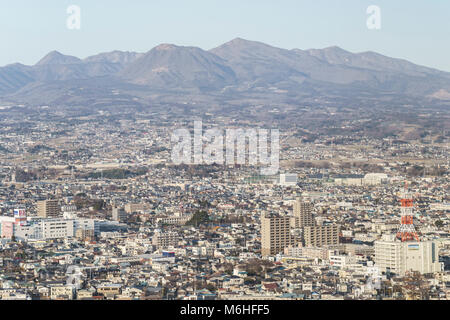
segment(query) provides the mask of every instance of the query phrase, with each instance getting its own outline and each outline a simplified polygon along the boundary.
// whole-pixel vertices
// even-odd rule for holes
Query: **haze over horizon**
[[[354,53],[372,51],[388,56],[407,60],[417,64],[450,72],[450,45],[447,40],[450,34],[450,22],[448,18],[450,1],[435,1],[429,4],[418,1],[361,1],[351,0],[341,4],[322,0],[313,2],[285,0],[281,2],[263,1],[242,3],[234,0],[226,2],[201,0],[187,3],[180,1],[168,3],[161,2],[135,1],[128,3],[120,1],[97,1],[93,3],[85,0],[36,3],[20,0],[13,3],[0,3],[0,18],[3,25],[0,29],[0,37],[6,41],[8,50],[0,51],[0,65],[19,63],[32,66],[48,53],[55,50],[67,55],[83,58],[103,52],[118,50],[124,51],[145,52],[162,43],[199,47],[205,50],[209,50],[235,38],[240,38],[263,42],[276,47],[287,49],[318,49],[337,46]],[[66,28],[67,7],[74,4],[81,8],[81,30],[70,30]],[[381,30],[370,30],[365,26],[368,15],[365,11],[369,5],[378,5],[381,10]],[[19,23],[16,17],[22,17]]]

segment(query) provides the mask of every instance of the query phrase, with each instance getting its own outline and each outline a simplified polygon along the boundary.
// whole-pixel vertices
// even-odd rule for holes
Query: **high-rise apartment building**
[[[37,202],[37,213],[38,217],[46,218],[53,217],[57,217],[60,215],[61,209],[59,205],[58,200],[43,200]]]
[[[261,221],[261,233],[262,255],[264,256],[271,255],[275,255],[283,252],[285,248],[290,247],[296,246],[297,242],[297,238],[291,234],[291,217],[287,216],[271,215],[266,216],[262,216]]]
[[[180,237],[177,232],[171,231],[168,232],[156,231],[153,237],[152,238],[152,244],[156,246],[158,249],[161,248],[175,247],[179,244]]]
[[[304,247],[322,247],[328,245],[335,245],[339,243],[339,226],[335,224],[328,224],[330,225],[312,226],[304,226],[303,231]]]
[[[293,216],[294,216],[293,220],[294,224],[293,226],[296,228],[302,228],[306,226],[314,226],[315,224],[312,212],[314,206],[312,205],[314,204],[309,201],[304,200],[301,198],[297,198],[295,204],[294,202],[293,211]]]
[[[120,222],[125,220],[127,215],[126,211],[122,208],[118,208],[116,207],[112,209],[112,219],[115,221]]]

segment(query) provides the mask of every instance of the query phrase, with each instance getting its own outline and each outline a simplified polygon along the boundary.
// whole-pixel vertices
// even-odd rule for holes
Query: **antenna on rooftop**
[[[413,204],[414,202],[412,196],[408,191],[408,184],[405,180],[404,194],[403,192],[402,197],[400,200],[401,204],[401,224],[399,228],[397,233],[397,237],[401,239],[402,242],[410,241],[415,239],[418,241],[420,241],[413,222]]]

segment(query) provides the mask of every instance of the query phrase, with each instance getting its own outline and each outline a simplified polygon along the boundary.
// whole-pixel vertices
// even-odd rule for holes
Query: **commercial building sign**
[[[21,218],[26,217],[26,214],[25,209],[14,209],[14,217],[17,218]]]

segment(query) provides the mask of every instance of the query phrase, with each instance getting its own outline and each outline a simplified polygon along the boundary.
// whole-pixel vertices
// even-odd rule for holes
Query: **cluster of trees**
[[[224,263],[222,267],[223,272],[229,275],[232,275],[233,271],[233,264],[229,263]]]
[[[199,199],[198,201],[197,199],[197,201],[201,208],[209,208],[211,207],[211,203],[210,203],[206,200]]]
[[[305,161],[295,161],[295,167],[304,168],[313,168],[326,169],[331,167],[330,163],[326,161],[319,162]]]
[[[441,220],[437,220],[435,223],[435,225],[437,228],[441,228],[445,225],[444,224]]]
[[[161,146],[153,146],[148,148],[147,148],[143,150],[143,153],[147,155],[151,155],[166,151],[169,151],[169,149],[165,147]]]
[[[92,207],[97,211],[101,210],[106,208],[106,204],[104,200],[100,199],[93,199],[87,198],[85,194],[77,194],[74,198],[74,203],[76,206],[78,210],[83,208],[87,208]]]
[[[447,170],[445,168],[436,166],[429,168],[422,166],[418,165],[414,165],[407,169],[406,168],[406,173],[410,176],[414,177],[427,175],[432,176],[443,176],[447,174]]]
[[[41,152],[42,151],[49,151],[54,150],[54,149],[44,145],[38,144],[28,149],[27,151],[32,154],[37,154]]]
[[[6,153],[4,154],[10,153],[12,152],[10,150],[6,148],[1,145],[0,146],[0,153]]]
[[[193,216],[191,218],[186,224],[187,225],[194,226],[198,226],[203,224],[207,224],[210,221],[209,216],[207,212],[203,210],[198,210],[200,211],[195,212]]]
[[[86,178],[91,178],[96,179],[100,178],[115,179],[126,179],[144,175],[148,172],[148,168],[139,168],[135,170],[133,170],[118,168],[120,169],[112,169],[100,171],[91,172],[87,174]]]
[[[380,165],[363,162],[345,162],[340,165],[340,167],[346,169],[355,168],[363,170],[365,172],[371,172],[380,173],[384,172],[384,168]]]
[[[27,171],[27,172],[21,169],[17,169],[15,172],[15,178],[17,182],[25,182],[35,180],[37,179],[37,177],[35,173],[31,171]]]
[[[210,291],[211,292],[215,292],[217,291],[217,287],[213,284],[212,283],[206,284],[205,282],[201,281],[197,281],[193,284],[197,290],[201,290],[206,289]]]
[[[245,271],[246,271],[248,276],[251,277],[255,276],[264,277],[264,274],[266,270],[273,268],[274,264],[272,262],[265,260],[256,259],[252,259],[247,263],[245,267]]]
[[[223,171],[223,166],[217,165],[218,164],[206,165],[190,165],[182,164],[175,167],[179,170],[184,171],[185,175],[190,178],[195,177],[212,177],[216,176],[216,172]]]
[[[49,169],[45,167],[39,167],[41,168],[37,168],[30,170],[24,171],[23,169],[19,169],[19,168],[15,170],[15,178],[17,182],[24,182],[45,179],[50,179],[58,177],[59,171],[55,169]]]
[[[241,223],[246,223],[247,220],[245,216],[233,214],[229,214],[231,215],[227,215],[224,217],[219,218],[218,221],[220,224],[224,224]]]

